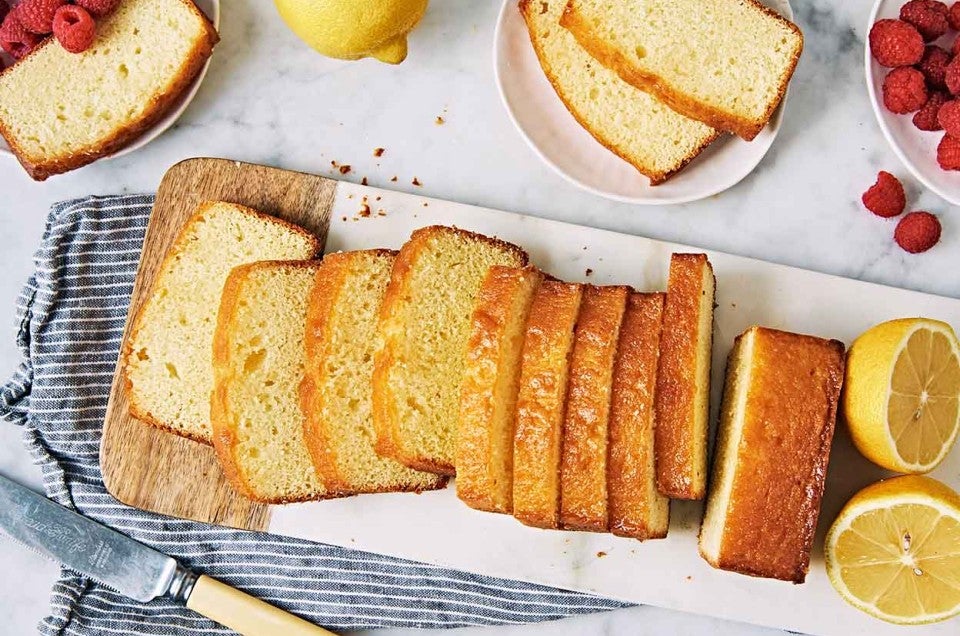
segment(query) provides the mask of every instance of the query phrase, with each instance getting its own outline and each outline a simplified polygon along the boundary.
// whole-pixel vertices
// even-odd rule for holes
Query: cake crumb
[[[352,168],[350,165],[346,164],[338,166],[338,169],[341,175],[345,175],[351,172]]]
[[[389,180],[392,182],[396,182],[398,181],[398,177],[395,175]]]
[[[378,209],[377,214],[377,216],[385,217],[387,215],[385,210],[381,208],[382,209]]]
[[[585,276],[590,277],[594,272],[594,270],[590,268],[587,268],[585,271]]]
[[[368,181],[367,177],[363,177],[361,180],[361,185],[366,186],[368,185]]]
[[[422,184],[418,179],[416,176],[414,176],[412,181],[412,185],[419,187],[423,185]]]
[[[379,201],[381,200],[381,196],[376,196],[375,201]]]
[[[353,199],[354,197],[355,196],[351,193],[347,195],[347,199]]]
[[[373,154],[374,157],[381,157],[384,153],[386,148],[378,147],[374,149]]]
[[[423,202],[423,207],[428,207],[428,202]]]
[[[445,119],[441,116],[437,116],[435,122],[436,125],[442,125],[445,123]]]
[[[345,222],[347,221],[347,217],[346,216],[342,216],[342,221]]]
[[[687,581],[692,581],[693,579],[693,577],[689,575],[685,577]]]
[[[371,209],[368,203],[368,199],[365,195],[362,200],[358,215],[363,218],[367,218],[371,216]]]
[[[598,559],[607,556],[607,553],[603,551],[598,551],[596,555]]]

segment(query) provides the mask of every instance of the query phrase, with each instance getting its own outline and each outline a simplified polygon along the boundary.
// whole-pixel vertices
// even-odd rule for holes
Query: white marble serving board
[[[930,626],[899,628],[869,617],[844,603],[832,588],[823,569],[822,542],[825,531],[846,500],[860,488],[884,476],[853,449],[843,425],[838,424],[821,518],[807,582],[801,585],[758,579],[713,569],[699,557],[696,544],[702,505],[692,502],[673,503],[669,538],[645,543],[608,535],[529,529],[509,516],[474,511],[457,500],[454,486],[432,493],[375,495],[271,508],[270,532],[422,561],[477,573],[546,584],[630,601],[815,634],[861,635],[908,634],[920,636],[958,634],[960,618]],[[561,278],[598,284],[629,284],[639,290],[663,290],[670,253],[697,248],[342,182],[339,186],[326,251],[380,247],[399,248],[414,229],[431,224],[445,224],[493,235],[526,247],[536,265]],[[713,410],[716,414],[727,354],[735,336],[755,324],[850,341],[870,326],[891,318],[922,315],[960,326],[960,300],[896,289],[708,251],[718,280],[713,366]],[[933,475],[960,490],[960,451],[955,451]],[[359,215],[364,196],[371,210],[368,218]]]

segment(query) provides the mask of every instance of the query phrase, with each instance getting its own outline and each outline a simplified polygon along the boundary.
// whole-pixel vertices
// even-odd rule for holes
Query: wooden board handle
[[[199,577],[187,602],[187,607],[245,636],[332,636],[333,633],[308,622],[240,591],[206,575]]]

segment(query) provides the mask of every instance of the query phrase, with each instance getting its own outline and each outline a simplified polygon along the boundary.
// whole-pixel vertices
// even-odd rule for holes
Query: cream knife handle
[[[186,603],[187,607],[245,636],[332,636],[332,633],[214,579],[203,575],[198,578]]]

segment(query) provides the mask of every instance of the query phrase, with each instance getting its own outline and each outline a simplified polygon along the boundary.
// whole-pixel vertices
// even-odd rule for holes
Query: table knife
[[[182,603],[188,608],[246,636],[318,636],[332,633],[209,577],[192,572],[174,559],[107,527],[70,510],[0,475],[0,529],[13,538],[71,570],[91,578],[133,599],[143,602],[166,596]]]

